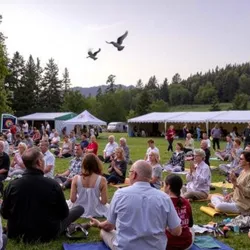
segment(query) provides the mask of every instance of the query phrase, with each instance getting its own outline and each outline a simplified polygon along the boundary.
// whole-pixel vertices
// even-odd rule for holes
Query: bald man
[[[152,168],[145,160],[139,160],[133,164],[129,172],[129,177],[131,186],[117,190],[114,195],[111,202],[108,213],[107,220],[102,222],[92,218],[90,224],[101,229],[101,236],[105,243],[113,250],[149,249],[166,250],[167,240],[165,233],[167,226],[173,235],[178,236],[181,234],[181,229],[180,220],[178,216],[171,200],[165,193],[151,187],[150,182],[152,174]]]

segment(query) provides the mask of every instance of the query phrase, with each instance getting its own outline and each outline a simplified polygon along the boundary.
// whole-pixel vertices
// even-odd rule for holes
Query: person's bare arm
[[[98,227],[99,229],[103,229],[103,230],[108,232],[112,231],[115,227],[116,226],[112,224],[106,220],[107,221],[100,222],[99,220],[92,218],[91,217],[90,225],[94,227]]]
[[[72,203],[76,202],[77,198],[77,180],[78,176],[75,176],[73,179],[71,186],[70,199]]]
[[[174,236],[180,236],[182,232],[182,228],[180,224],[179,226],[173,229],[169,229],[168,227],[168,231]]]
[[[53,167],[53,165],[48,165],[44,168],[44,172],[45,174],[49,172],[50,172]]]
[[[101,202],[104,206],[106,204],[108,200],[107,187],[107,182],[105,178],[103,176],[100,184],[101,198]]]

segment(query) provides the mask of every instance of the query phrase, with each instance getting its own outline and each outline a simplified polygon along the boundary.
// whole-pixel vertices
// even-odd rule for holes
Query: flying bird
[[[93,53],[91,49],[88,51],[88,57],[86,58],[90,58],[94,60],[95,60],[99,59],[96,57],[97,55],[101,50],[99,47],[99,50]]]
[[[128,33],[128,32],[127,30],[124,34],[117,39],[117,42],[112,41],[110,42],[105,41],[107,42],[105,43],[111,44],[115,47],[116,47],[118,51],[119,51],[123,50],[125,46],[122,46],[123,40],[127,37]]]

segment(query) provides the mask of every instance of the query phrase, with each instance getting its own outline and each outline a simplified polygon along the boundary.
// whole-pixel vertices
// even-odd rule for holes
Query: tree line
[[[211,105],[210,111],[220,110],[219,102],[232,102],[232,109],[238,109],[243,110],[247,108],[250,92],[250,63],[245,63],[237,65],[228,64],[223,68],[218,67],[205,73],[199,72],[185,79],[181,79],[180,74],[176,73],[172,78],[170,82],[166,77],[163,82],[159,82],[155,76],[151,76],[147,82],[143,83],[141,79],[138,80],[134,88],[127,89],[125,90],[115,84],[116,76],[113,74],[109,75],[106,82],[107,88],[103,93],[100,87],[96,96],[91,96],[85,97],[78,91],[74,91],[70,88],[71,84],[69,73],[66,67],[61,77],[58,67],[54,59],[50,58],[45,67],[41,67],[41,63],[39,58],[34,59],[31,54],[27,60],[18,52],[15,52],[11,59],[8,57],[4,34],[0,33],[0,113],[5,112],[11,112],[18,116],[24,115],[36,112],[47,112],[70,111],[79,113],[86,109],[98,117],[108,122],[113,121],[125,121],[130,118],[150,112],[164,112],[169,110],[173,106],[180,105],[207,104]],[[2,19],[0,15],[0,24]]]

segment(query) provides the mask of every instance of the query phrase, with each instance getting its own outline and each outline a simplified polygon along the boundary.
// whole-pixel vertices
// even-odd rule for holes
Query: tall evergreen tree
[[[177,84],[181,83],[181,78],[179,73],[176,73],[172,78],[172,84]]]
[[[111,74],[112,75],[109,75],[107,80],[106,83],[108,86],[106,89],[106,93],[114,93],[116,89],[115,88],[115,80],[116,76]]]
[[[97,91],[96,98],[97,99],[99,99],[102,94],[102,90],[100,86]]]
[[[66,67],[63,74],[63,78],[62,82],[64,90],[64,93],[68,92],[70,89],[71,82],[69,76],[69,72],[67,68]]]
[[[160,87],[160,96],[163,101],[168,102],[169,102],[169,95],[168,84],[168,80],[169,79],[165,78],[161,86]]]
[[[54,61],[54,59],[49,59],[49,61],[46,66],[44,72],[44,76],[41,85],[41,90],[40,99],[41,103],[43,106],[43,110],[47,111],[54,112],[59,110],[63,101],[63,95],[62,82],[58,77],[59,71],[58,67]]]
[[[151,102],[150,97],[147,91],[145,90],[140,93],[138,102],[136,108],[136,112],[138,115],[142,115],[148,113],[150,106]]]
[[[158,89],[158,82],[155,75],[150,77],[148,82],[145,86],[145,89],[151,90],[154,89],[152,90],[157,89]]]
[[[143,83],[141,79],[139,79],[136,84],[136,88],[139,89],[143,89]]]

